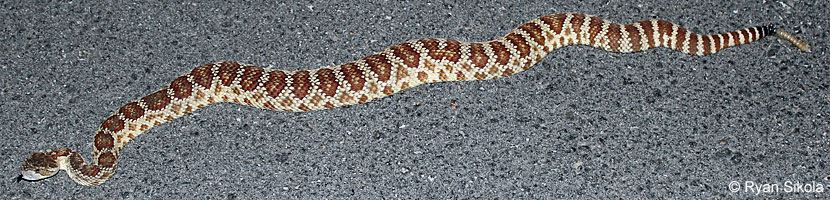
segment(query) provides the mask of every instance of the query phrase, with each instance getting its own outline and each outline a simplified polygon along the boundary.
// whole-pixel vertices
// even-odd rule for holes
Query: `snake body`
[[[642,51],[658,47],[665,47],[692,55],[708,55],[728,47],[749,43],[774,33],[798,46],[802,50],[809,51],[809,46],[791,35],[770,26],[751,27],[725,33],[709,35],[696,34],[676,24],[661,20],[650,20],[629,24],[619,24],[594,16],[577,13],[559,13],[536,18],[519,26],[506,35],[490,41],[469,43],[446,39],[417,39],[398,44],[359,60],[340,65],[310,70],[291,71],[270,69],[234,62],[222,62],[202,65],[177,78],[160,90],[126,104],[105,120],[95,132],[92,162],[87,162],[75,151],[64,148],[31,154],[21,165],[21,178],[32,181],[47,178],[65,169],[71,179],[82,185],[99,185],[110,179],[116,169],[121,150],[128,142],[149,129],[214,103],[231,102],[265,109],[294,112],[326,109],[362,103],[385,97],[418,85],[435,82],[492,79],[509,76],[528,69],[554,49],[570,45],[587,45],[613,52],[626,53]]]

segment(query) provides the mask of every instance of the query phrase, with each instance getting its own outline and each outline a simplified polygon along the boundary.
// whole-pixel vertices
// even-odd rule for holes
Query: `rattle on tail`
[[[774,33],[797,46],[802,51],[809,52],[809,45],[787,33],[769,26],[751,27],[721,34],[699,35],[668,21],[652,20],[622,25],[589,15],[577,13],[562,13],[540,17],[523,24],[506,35],[491,41],[470,43],[446,39],[421,39],[408,41],[388,48],[359,60],[344,64],[311,70],[294,71],[267,69],[261,67],[233,62],[212,63],[197,67],[188,73],[177,78],[160,90],[125,105],[104,121],[94,136],[92,162],[88,163],[76,152],[69,149],[59,149],[33,154],[22,163],[20,180],[40,180],[51,176],[64,169],[71,179],[82,185],[100,185],[113,176],[122,149],[128,142],[148,129],[214,103],[230,102],[272,110],[291,111],[308,111],[339,107],[372,101],[418,85],[435,82],[491,79],[509,76],[527,69],[557,48],[570,45],[587,45],[613,52],[627,53],[642,51],[658,47],[665,47],[692,55],[708,55],[728,47],[749,43]]]

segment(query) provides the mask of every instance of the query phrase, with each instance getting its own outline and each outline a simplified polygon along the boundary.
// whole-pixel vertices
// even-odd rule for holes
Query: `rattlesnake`
[[[657,47],[666,47],[692,55],[708,55],[725,48],[755,41],[773,33],[797,46],[802,51],[809,52],[809,46],[791,35],[772,26],[758,26],[715,35],[699,35],[670,22],[661,20],[650,20],[624,25],[614,23],[595,16],[577,13],[560,13],[540,17],[523,24],[506,35],[491,41],[469,43],[446,39],[417,39],[398,44],[359,60],[340,65],[310,70],[291,71],[270,69],[234,62],[224,62],[202,65],[177,78],[160,90],[125,105],[105,120],[96,132],[93,143],[94,151],[92,164],[87,164],[78,153],[69,149],[59,149],[33,154],[22,163],[20,179],[39,180],[52,176],[60,170],[66,170],[70,178],[81,185],[98,185],[104,183],[114,174],[120,153],[125,144],[148,129],[214,103],[231,102],[272,110],[289,111],[309,111],[339,107],[372,101],[421,84],[446,81],[481,80],[504,77],[526,70],[552,51],[560,47],[579,44],[593,46],[607,51],[625,53],[642,51]]]

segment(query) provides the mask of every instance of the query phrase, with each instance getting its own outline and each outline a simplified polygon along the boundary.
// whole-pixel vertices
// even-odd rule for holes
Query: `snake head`
[[[59,149],[57,150],[48,150],[44,153],[33,153],[30,157],[26,158],[20,168],[21,174],[20,178],[27,180],[33,181],[48,178],[56,174],[61,170],[59,162],[59,158],[65,157],[72,151],[68,149]]]

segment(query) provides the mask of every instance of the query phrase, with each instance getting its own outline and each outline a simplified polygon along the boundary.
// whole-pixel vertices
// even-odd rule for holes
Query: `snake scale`
[[[160,90],[126,104],[105,120],[94,134],[92,163],[87,162],[75,151],[63,148],[33,154],[23,162],[19,179],[38,180],[50,177],[64,169],[71,179],[82,185],[99,185],[110,179],[116,170],[121,149],[130,141],[148,129],[215,103],[230,102],[266,109],[292,112],[319,110],[369,102],[423,84],[436,82],[492,79],[509,76],[530,68],[553,50],[567,45],[587,45],[613,52],[626,53],[643,51],[658,47],[665,47],[691,55],[709,55],[728,47],[749,43],[774,34],[792,43],[802,51],[809,52],[810,46],[791,35],[772,26],[757,26],[720,34],[704,35],[694,33],[676,24],[661,20],[649,20],[628,24],[618,24],[595,16],[578,13],[559,13],[536,18],[519,26],[506,35],[487,42],[461,42],[456,40],[427,38],[408,41],[393,46],[359,60],[340,65],[310,70],[291,71],[270,69],[234,62],[222,62],[202,65],[175,79]]]

